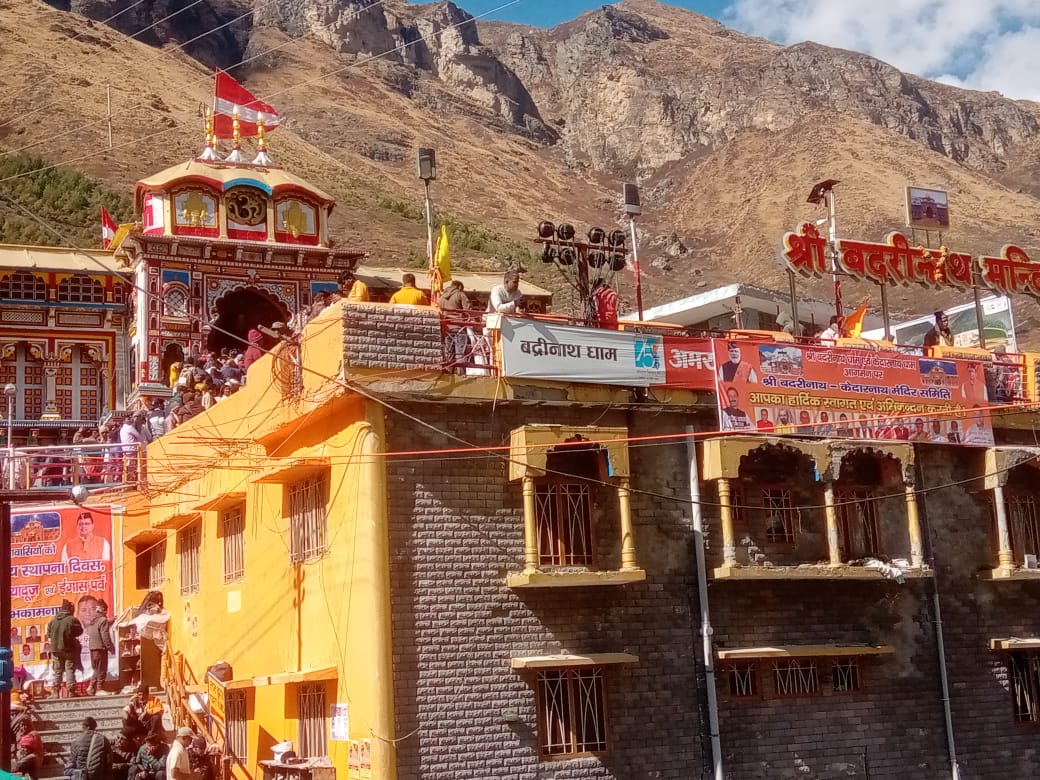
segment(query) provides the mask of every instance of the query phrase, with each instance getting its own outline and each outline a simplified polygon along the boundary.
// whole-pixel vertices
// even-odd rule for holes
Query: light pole
[[[436,157],[434,148],[418,148],[417,161],[417,172],[424,185],[424,202],[427,231],[427,245],[428,267],[432,273],[434,265],[433,233],[431,204],[430,197],[430,182],[436,179]]]
[[[632,183],[623,183],[624,209],[625,213],[629,215],[629,225],[631,233],[633,264],[633,269],[635,277],[638,317],[641,322],[644,315],[640,268],[638,256],[637,237],[635,222],[635,217],[641,215],[641,207],[639,189],[637,185]]]
[[[6,405],[7,425],[6,429],[7,445],[8,485],[8,489],[13,490],[15,486],[13,431],[14,402],[17,394],[17,387],[13,384],[9,383],[4,386],[4,394],[6,397]]]

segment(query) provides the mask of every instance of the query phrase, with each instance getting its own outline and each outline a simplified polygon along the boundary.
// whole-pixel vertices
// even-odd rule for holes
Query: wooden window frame
[[[201,561],[202,529],[200,523],[193,523],[181,529],[177,532],[177,545],[180,595],[194,595],[200,592],[201,578]]]
[[[59,302],[84,303],[104,303],[104,290],[102,284],[97,280],[85,274],[76,274],[60,282],[58,286],[57,298]]]
[[[835,506],[839,530],[839,545],[843,560],[851,560],[866,557],[877,557],[885,554],[881,546],[880,523],[881,508],[880,504],[881,494],[875,487],[859,485],[837,487],[834,494]],[[858,523],[863,525],[863,534],[866,548],[873,546],[873,550],[854,551],[850,549],[851,530],[853,525]],[[857,510],[862,511],[855,517]]]
[[[800,529],[800,510],[795,506],[793,486],[785,484],[761,486],[758,493],[761,505],[753,509],[762,519],[766,543],[775,546],[793,547],[797,545]],[[771,532],[769,526],[769,519],[778,509],[786,530],[782,535]],[[780,504],[774,504],[779,498]],[[782,494],[777,498],[776,493]]]
[[[593,515],[594,498],[593,491],[594,484],[589,481],[576,478],[543,477],[535,481],[535,519],[540,567],[575,566],[593,569],[597,565],[595,525]],[[574,508],[580,509],[580,516],[576,518],[569,513]],[[554,508],[549,517],[544,516],[547,505]],[[583,536],[584,544],[576,540]]]
[[[1040,497],[1036,493],[1011,490],[1005,495],[1005,509],[1013,556],[1016,564],[1024,566],[1026,554],[1034,555],[1040,558]]]
[[[302,758],[319,758],[328,756],[328,712],[326,688],[323,682],[301,683],[296,686],[298,725],[297,753]]]
[[[330,478],[326,470],[289,483],[285,487],[288,510],[290,537],[290,562],[296,564],[322,557],[328,550],[328,509]]]
[[[151,546],[148,550],[148,590],[155,590],[162,589],[166,583],[166,575],[165,570],[167,546],[167,541],[164,539]]]
[[[220,523],[223,552],[223,584],[230,584],[244,581],[245,557],[244,545],[245,519],[245,503],[239,503],[220,511]]]
[[[1035,651],[1013,651],[1008,653],[1006,663],[1009,691],[1011,695],[1013,719],[1019,723],[1040,724],[1040,652]]]
[[[604,755],[610,752],[606,670],[603,666],[593,666],[539,668],[536,678],[536,691],[538,731],[538,756],[541,761],[566,760],[583,757]],[[583,716],[591,718],[591,723],[581,721]],[[590,728],[595,731],[590,737]]]

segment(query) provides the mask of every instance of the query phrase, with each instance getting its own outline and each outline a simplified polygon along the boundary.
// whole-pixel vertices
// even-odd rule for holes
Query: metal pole
[[[635,276],[637,308],[639,321],[643,321],[644,312],[641,285],[641,276],[638,256],[637,243],[637,237],[634,216],[630,215],[630,230],[632,246],[633,264],[633,268]]]
[[[933,601],[935,616],[936,637],[946,732],[951,770],[951,780],[959,780],[959,766],[956,753],[948,676],[945,655],[944,638],[938,584],[933,576]]]
[[[430,181],[427,179],[423,179],[425,194],[424,200],[425,206],[425,215],[427,230],[427,244],[428,268],[431,272],[434,267],[434,258],[432,216],[430,193]]]
[[[11,634],[11,611],[12,607],[11,586],[11,507],[8,499],[0,503],[0,635],[4,644],[9,646]],[[12,748],[11,731],[11,698],[10,691],[0,692],[0,769],[8,773],[11,769]]]
[[[700,499],[700,480],[693,426],[686,426],[687,442],[689,470],[689,484],[696,563],[697,585],[700,610],[700,624],[705,671],[708,715],[714,780],[724,780],[724,771],[721,744],[714,655],[712,643],[713,630],[710,620],[707,585],[703,523]]]
[[[973,286],[973,290],[977,329],[979,341],[979,347],[986,350],[986,341],[984,329],[984,317],[981,300],[980,292],[978,286]]]
[[[831,247],[831,267],[834,291],[834,299],[836,315],[841,317],[843,311],[841,295],[840,281],[837,273],[838,265],[837,261],[838,257],[835,198],[833,188],[826,193],[829,209],[829,240]]]
[[[891,335],[890,324],[890,317],[888,300],[887,285],[881,283],[880,290],[884,333],[883,340],[894,340]]]
[[[13,437],[13,422],[14,394],[7,392],[5,386],[5,392],[7,403],[7,457],[8,479],[8,489],[15,490],[15,471]]]
[[[789,282],[790,304],[791,313],[794,324],[794,335],[797,339],[802,333],[799,320],[797,296],[796,278],[794,272],[788,267],[787,272]]]

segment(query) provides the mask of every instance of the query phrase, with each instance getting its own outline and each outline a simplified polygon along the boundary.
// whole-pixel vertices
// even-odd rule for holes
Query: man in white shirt
[[[178,730],[167,757],[166,766],[166,774],[167,780],[191,780],[193,776],[190,765],[190,761],[187,749],[195,734],[189,727],[182,727]]]
[[[964,444],[987,445],[994,445],[993,432],[985,427],[985,417],[984,413],[978,405],[972,409],[973,419],[973,424],[966,429],[963,438]]]
[[[503,275],[503,284],[495,286],[491,291],[487,308],[487,313],[511,314],[522,310],[522,296],[519,290],[520,275],[516,270],[510,270]]]

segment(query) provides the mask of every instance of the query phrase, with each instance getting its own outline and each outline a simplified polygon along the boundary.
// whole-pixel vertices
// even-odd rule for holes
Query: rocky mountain
[[[909,183],[949,189],[955,225],[944,240],[961,251],[993,252],[1009,241],[1040,254],[1035,227],[1040,217],[1040,106],[929,82],[864,55],[807,42],[787,48],[728,29],[716,21],[650,0],[624,0],[549,30],[478,20],[449,1],[417,6],[398,0],[119,0],[70,0],[65,13],[32,0],[0,0],[0,57],[12,87],[0,100],[0,148],[34,150],[122,186],[198,148],[198,109],[210,88],[204,66],[223,65],[258,95],[269,97],[288,118],[271,143],[282,161],[340,197],[341,239],[356,242],[384,261],[415,261],[423,250],[413,166],[415,146],[436,146],[442,175],[434,195],[455,222],[484,226],[493,240],[474,240],[460,248],[461,262],[496,267],[489,255],[505,244],[529,238],[538,218],[572,219],[578,226],[619,222],[618,181],[638,178],[645,198],[640,238],[649,269],[643,290],[651,303],[736,278],[776,286],[783,284],[776,253],[781,234],[801,220],[823,216],[804,199],[814,181],[837,178],[841,234],[873,240],[903,224],[903,188]],[[116,84],[115,149],[104,152],[103,84]],[[917,311],[950,301],[907,290],[901,302]],[[543,283],[554,283],[552,269],[541,269]]]

